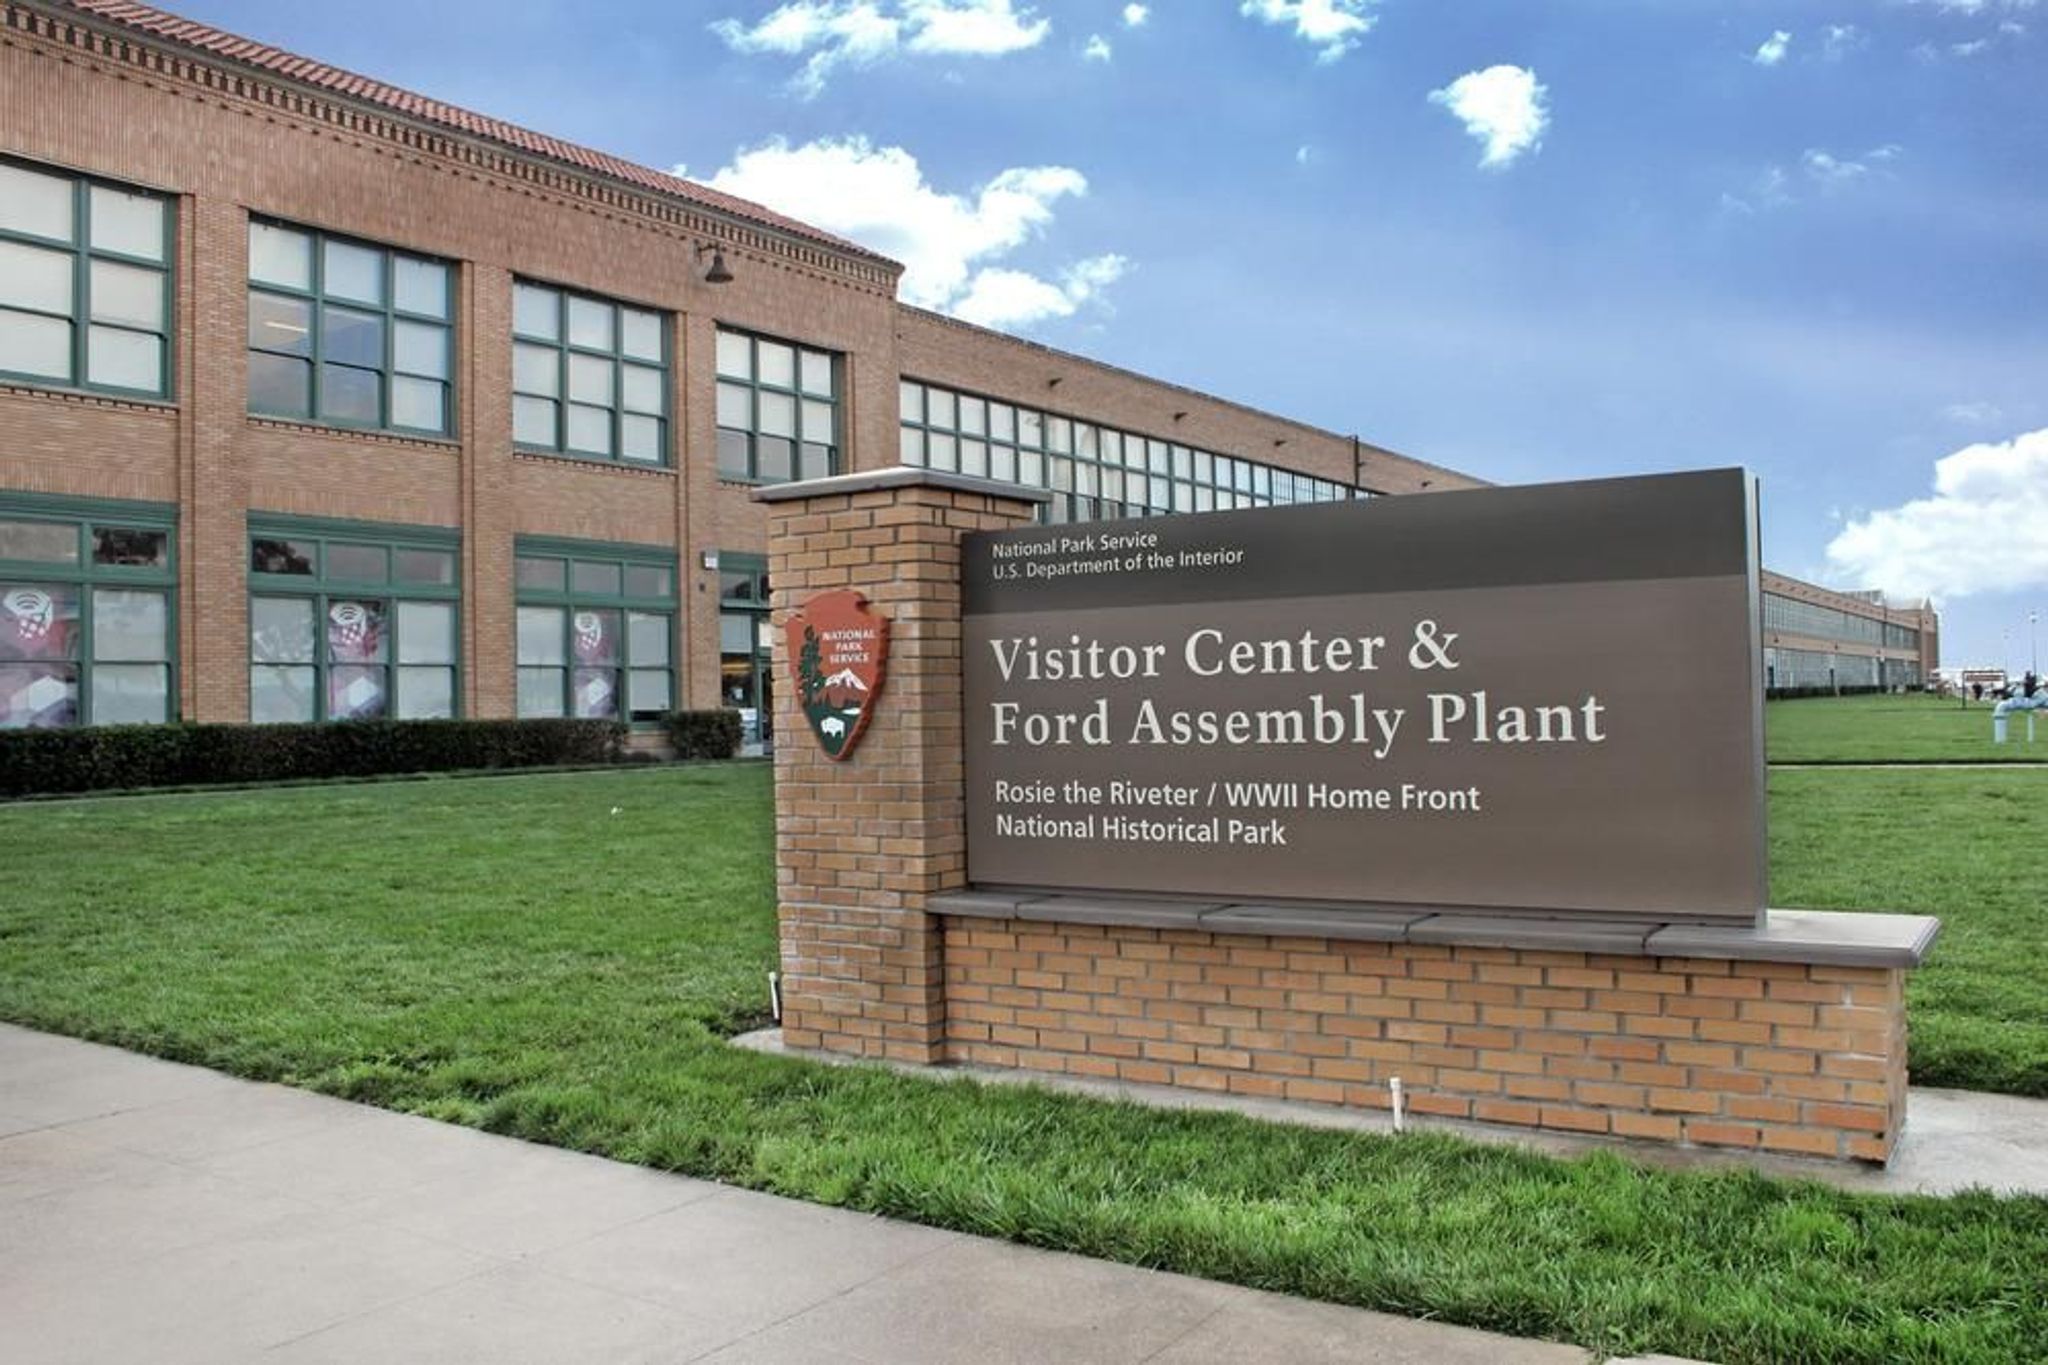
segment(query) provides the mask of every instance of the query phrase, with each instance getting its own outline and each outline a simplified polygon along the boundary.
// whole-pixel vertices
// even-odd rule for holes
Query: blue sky
[[[278,5],[272,0],[181,0],[181,13],[639,161],[728,185],[906,258],[918,301],[1505,482],[1746,463],[1764,478],[1765,562],[1794,574],[1942,599],[1945,664],[2027,662],[2027,614],[2048,602],[2048,0],[1152,0],[1139,22],[1125,0],[524,0]]]

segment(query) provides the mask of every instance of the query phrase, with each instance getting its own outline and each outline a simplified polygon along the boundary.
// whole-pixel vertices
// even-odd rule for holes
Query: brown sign
[[[835,762],[850,757],[871,718],[884,681],[890,622],[870,608],[864,595],[849,589],[821,594],[809,600],[785,624],[787,650],[799,705],[822,749]]]
[[[1739,469],[986,533],[968,537],[963,556],[968,875],[976,885],[1185,895],[1204,899],[1563,913],[1604,912],[1658,919],[1752,920],[1765,905],[1761,673],[1753,482]]]

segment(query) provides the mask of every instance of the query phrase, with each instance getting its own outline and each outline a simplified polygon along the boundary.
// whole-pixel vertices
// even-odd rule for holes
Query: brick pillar
[[[180,718],[193,722],[244,722],[248,720],[247,512],[250,482],[240,446],[247,429],[247,218],[240,204],[211,197],[193,197],[190,226],[179,229],[190,246],[180,258],[189,281],[181,287],[181,335],[187,342],[178,367],[189,432],[182,451],[180,484],[181,586],[180,636],[183,643]]]
[[[776,636],[775,764],[778,890],[785,1041],[792,1046],[928,1063],[941,1061],[945,1045],[942,931],[926,897],[965,885],[965,857],[960,640],[960,539],[966,532],[1007,528],[1031,520],[1035,504],[1027,490],[953,475],[898,468],[763,489],[755,495],[770,506],[769,556]],[[794,702],[781,625],[812,596],[837,589],[858,589],[891,624],[891,642],[876,710],[856,750],[842,762],[827,759]]]
[[[510,718],[516,714],[516,652],[514,550],[517,522],[511,407],[505,377],[511,373],[512,273],[503,269],[473,263],[463,273],[459,306],[470,339],[464,376],[469,394],[481,396],[462,405],[462,493],[464,609],[464,715],[474,718]]]

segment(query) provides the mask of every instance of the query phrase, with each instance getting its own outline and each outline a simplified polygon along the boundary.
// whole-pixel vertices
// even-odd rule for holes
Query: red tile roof
[[[128,0],[59,0],[59,7],[389,110],[396,113],[667,195],[870,260],[895,265],[885,256],[762,206],[715,189],[474,112]]]

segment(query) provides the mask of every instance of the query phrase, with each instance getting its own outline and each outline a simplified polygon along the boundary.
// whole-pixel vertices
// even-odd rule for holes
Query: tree
[[[822,652],[815,628],[807,625],[798,664],[798,683],[803,704],[807,707],[813,703],[824,688],[825,681],[822,663]]]

